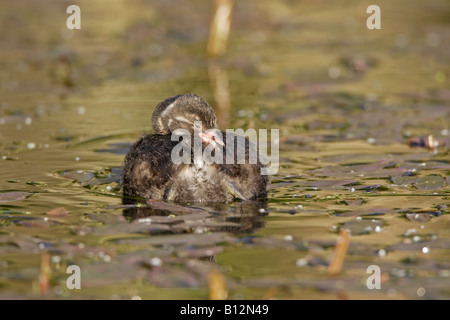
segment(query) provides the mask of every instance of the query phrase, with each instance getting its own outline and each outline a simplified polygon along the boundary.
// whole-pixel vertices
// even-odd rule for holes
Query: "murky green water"
[[[206,299],[209,271],[218,270],[226,279],[229,299],[346,299],[365,298],[450,299],[450,223],[449,216],[450,170],[449,155],[450,99],[449,80],[450,7],[446,1],[407,2],[378,1],[382,11],[382,30],[369,30],[365,27],[367,2],[347,1],[337,4],[320,1],[248,1],[236,4],[228,55],[214,61],[206,59],[205,50],[211,8],[208,0],[189,4],[170,1],[81,1],[82,30],[70,31],[65,28],[67,1],[9,2],[0,13],[0,298],[85,298]],[[221,128],[280,129],[280,171],[273,177],[268,203],[196,207],[191,214],[168,210],[157,216],[142,207],[122,207],[117,177],[127,149],[143,132],[150,132],[150,118],[155,104],[172,95],[190,92],[204,96],[216,110]],[[327,272],[340,228],[351,230],[350,246],[340,275],[330,277]],[[429,135],[440,141],[436,154],[425,148],[409,148],[408,139]],[[66,266],[75,264],[81,267],[82,290],[66,288]],[[381,290],[369,290],[366,286],[369,265],[381,267]],[[48,291],[44,296],[39,281],[47,252],[49,261]],[[69,214],[53,215],[47,212],[63,206]]]

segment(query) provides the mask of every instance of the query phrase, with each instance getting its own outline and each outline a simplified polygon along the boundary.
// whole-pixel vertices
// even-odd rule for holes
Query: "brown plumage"
[[[197,95],[187,94],[172,97],[158,104],[153,114],[152,125],[154,133],[143,136],[132,147],[126,157],[122,178],[123,193],[125,198],[134,197],[175,201],[176,202],[208,202],[213,203],[233,201],[237,199],[246,200],[253,200],[267,197],[267,189],[268,177],[260,174],[263,167],[258,158],[257,164],[249,164],[249,149],[256,148],[246,137],[243,145],[226,143],[229,138],[234,138],[238,135],[218,131],[216,127],[216,119],[214,111],[209,104]],[[198,126],[194,129],[194,121],[200,121],[202,126],[200,135],[203,141],[201,146],[202,150],[211,145],[215,148],[223,147],[223,164],[211,163],[198,164],[194,155],[194,148],[191,149],[190,164],[175,164],[172,160],[171,155],[172,151],[180,142],[171,140],[172,134],[176,129],[185,129],[190,135],[192,141],[181,141],[187,145],[194,145],[194,135]],[[245,164],[237,164],[238,149],[245,147]],[[225,155],[234,148],[234,164],[225,164]],[[215,156],[218,149],[214,149],[211,154]],[[205,131],[216,128],[210,134]]]

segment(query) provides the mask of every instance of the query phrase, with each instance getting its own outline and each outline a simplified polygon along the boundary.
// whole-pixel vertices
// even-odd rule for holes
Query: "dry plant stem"
[[[208,299],[211,300],[224,300],[228,297],[228,292],[226,288],[226,281],[222,274],[216,270],[212,269],[209,273],[208,278]]]
[[[207,52],[209,56],[213,57],[222,55],[226,52],[227,44],[228,39],[230,31],[234,0],[213,0],[214,6],[209,36],[207,48]]]
[[[50,265],[50,259],[49,254],[45,252],[46,253],[42,253],[41,258],[41,271],[39,277],[39,288],[41,296],[45,296],[47,293],[49,288],[50,280],[50,271],[51,273]]]
[[[340,231],[336,244],[336,245],[328,270],[328,274],[332,276],[340,273],[347,251],[350,240],[349,231],[344,229]]]

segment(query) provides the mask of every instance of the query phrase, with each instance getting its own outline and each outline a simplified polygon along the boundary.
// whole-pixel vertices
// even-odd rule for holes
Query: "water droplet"
[[[423,297],[425,295],[426,291],[423,287],[421,287],[417,289],[417,294],[419,297]]]
[[[293,236],[291,235],[286,235],[284,238],[284,240],[288,241],[292,241],[293,240]]]
[[[421,239],[421,237],[419,236],[414,236],[413,239],[414,242],[419,242]]]
[[[151,218],[140,218],[139,220],[138,218],[138,223],[142,223],[151,224],[152,220]]]
[[[423,246],[422,251],[424,254],[428,254],[430,252],[430,248],[428,247],[424,247]]]
[[[32,118],[31,117],[27,117],[24,119],[24,123],[27,125],[31,125],[32,121]]]
[[[385,255],[387,254],[386,250],[382,249],[381,248],[378,252],[378,256],[381,257],[387,256]]]
[[[75,157],[75,161],[80,161],[81,160],[80,157]]]
[[[329,68],[328,73],[328,74],[331,79],[335,79],[339,77],[341,73],[341,71],[339,67],[333,66]]]
[[[31,150],[31,149],[35,149],[36,148],[36,144],[32,142],[31,142],[27,144],[27,148]]]
[[[375,228],[375,232],[379,233],[380,231],[381,233],[382,229],[380,226],[376,226]]]
[[[450,277],[450,270],[444,269],[446,270],[440,270],[439,272],[439,276],[442,277]]]
[[[155,267],[160,266],[164,263],[163,262],[159,257],[155,257],[150,259],[150,265]]]
[[[80,115],[84,115],[86,111],[85,107],[81,106],[80,105],[77,109],[77,113]]]
[[[303,267],[307,265],[308,263],[307,259],[297,259],[295,263],[297,267]]]

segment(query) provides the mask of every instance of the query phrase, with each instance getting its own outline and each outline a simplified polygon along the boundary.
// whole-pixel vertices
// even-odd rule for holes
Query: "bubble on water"
[[[446,270],[440,270],[439,272],[439,276],[442,277],[450,277],[450,270],[444,269]]]
[[[61,257],[59,256],[52,256],[51,258],[51,262],[55,264],[57,264],[61,262]]]
[[[376,141],[376,139],[374,138],[368,138],[367,141],[369,144],[374,144]]]
[[[295,263],[297,267],[303,267],[307,265],[308,263],[307,259],[301,258],[303,259],[297,259]]]
[[[32,123],[32,118],[31,117],[27,117],[24,119],[24,123],[27,125],[31,125]]]
[[[3,155],[5,156],[2,156],[2,159],[5,160],[7,159],[7,156]]]
[[[358,216],[355,218],[357,221],[361,221],[362,219],[362,217]]]
[[[397,277],[402,278],[406,276],[406,270],[402,269],[399,269],[395,268],[392,270],[392,274],[396,276]]]
[[[29,150],[34,149],[36,148],[36,144],[33,142],[31,142],[27,144],[27,147]]]
[[[160,266],[164,263],[163,262],[159,257],[154,257],[150,259],[150,265],[156,267]]]
[[[84,115],[86,112],[86,108],[82,106],[79,106],[77,109],[77,113],[80,115]]]
[[[108,255],[104,255],[103,260],[108,263],[111,261],[111,257]]]
[[[354,189],[353,187],[348,190],[351,192],[355,192],[355,187]]]
[[[419,242],[421,239],[421,237],[419,236],[414,236],[413,239],[414,242]]]
[[[414,233],[416,233],[416,229],[412,228],[413,229],[409,229],[405,232],[405,236],[408,236]]]
[[[288,241],[292,241],[293,240],[293,236],[291,235],[285,235],[284,238],[284,240]]]
[[[141,218],[137,220],[139,224],[140,223],[151,224],[152,220],[151,218]]]
[[[113,188],[111,186],[107,186],[106,189],[107,191],[111,191]]]
[[[49,220],[47,219],[49,218],[45,217],[42,219],[46,222]]]
[[[386,250],[382,249],[381,248],[378,252],[378,256],[381,257],[385,257],[387,253]]]
[[[375,232],[379,233],[380,231],[381,233],[382,229],[380,226],[376,226],[374,230],[375,230]]]
[[[45,248],[45,244],[43,243],[39,243],[38,248],[42,250]]]
[[[82,159],[79,157],[75,157],[75,161],[80,161]]]
[[[263,208],[260,208],[259,211],[259,213],[264,213],[267,211]]]
[[[339,77],[341,73],[341,72],[340,68],[336,66],[333,66],[328,69],[328,74],[331,79],[335,79]]]
[[[430,248],[428,247],[423,247],[422,249],[422,253],[427,254],[430,252]]]
[[[419,297],[423,297],[426,293],[426,292],[425,288],[421,287],[417,289],[417,294]]]

